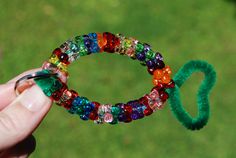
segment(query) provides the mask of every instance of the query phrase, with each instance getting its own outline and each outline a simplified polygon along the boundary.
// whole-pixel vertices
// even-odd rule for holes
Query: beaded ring
[[[148,44],[139,42],[139,41],[133,38],[128,38],[120,34],[115,35],[108,32],[103,33],[89,33],[88,35],[76,36],[75,38],[68,40],[59,47],[55,49],[49,59],[42,65],[42,70],[33,75],[20,79],[15,87],[16,91],[19,89],[18,83],[23,80],[33,78],[35,83],[42,89],[45,95],[49,97],[57,104],[67,109],[70,114],[78,114],[82,120],[92,120],[96,123],[100,124],[104,123],[115,124],[119,122],[123,122],[127,123],[133,120],[137,120],[150,115],[154,112],[163,108],[166,101],[170,94],[172,102],[176,95],[177,87],[180,87],[179,80],[176,87],[175,82],[171,77],[171,68],[164,63],[162,55],[158,52],[153,51]],[[110,104],[102,104],[95,101],[90,101],[88,98],[81,96],[75,91],[68,88],[65,82],[68,77],[68,73],[67,68],[69,64],[83,56],[102,52],[113,53],[117,53],[121,55],[125,55],[133,59],[137,59],[142,65],[146,66],[149,74],[153,75],[153,79],[152,81],[154,85],[150,93],[143,95],[141,98],[124,103],[118,103],[114,105]],[[199,129],[205,125],[208,119],[208,115],[204,115],[204,121],[200,120],[202,126],[199,126],[199,121],[196,121],[192,124],[186,127],[190,129]],[[184,109],[172,108],[172,111],[175,113],[177,118],[180,110],[185,111]],[[178,119],[184,124],[187,121],[184,119]],[[214,84],[214,75],[211,82]],[[212,69],[213,75],[215,71]],[[209,91],[212,87],[208,87]],[[179,103],[177,107],[181,107]],[[194,119],[190,117],[190,121]]]

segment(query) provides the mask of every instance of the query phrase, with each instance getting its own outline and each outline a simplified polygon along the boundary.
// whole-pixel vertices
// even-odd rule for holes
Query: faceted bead
[[[158,80],[162,78],[164,74],[163,75],[163,70],[159,69],[156,69],[153,74],[155,79],[159,79]]]
[[[125,104],[124,107],[124,111],[130,113],[132,113],[132,106]]]
[[[139,99],[139,101],[140,103],[146,105],[148,105],[148,96],[146,95],[142,97]]]
[[[154,68],[155,64],[152,60],[147,60],[146,63],[147,67],[150,68]]]
[[[162,60],[163,62],[163,57],[162,56],[158,51],[155,56],[155,59],[158,60]]]
[[[103,34],[99,33],[97,33],[97,38],[98,46],[100,47],[100,51],[103,51],[104,46],[107,44],[107,39],[103,37]]]
[[[168,98],[169,97],[168,94],[164,91],[159,91],[160,100],[161,99],[164,103]]]
[[[61,53],[59,57],[59,60],[64,63],[67,64],[69,64],[69,60],[68,62],[69,57],[68,54],[64,53]]]
[[[112,106],[111,110],[112,114],[116,116],[120,114],[119,113],[121,112],[121,109],[120,108],[116,106]]]
[[[160,69],[164,68],[165,66],[164,62],[161,60],[155,60],[155,68]]]
[[[163,108],[163,103],[158,99],[155,101],[151,104],[150,103],[150,108],[154,111],[158,110]]]
[[[156,70],[152,68],[147,68],[149,74],[152,75],[154,74],[152,73]]]
[[[150,99],[154,100],[158,98],[159,98],[159,94],[157,90],[155,89],[153,89],[148,96],[149,96]]]
[[[137,111],[133,111],[131,115],[131,117],[134,121],[135,120],[139,119],[139,113]]]
[[[160,83],[162,82],[157,82],[159,83],[151,90],[152,92],[155,88],[158,92],[159,90],[164,88],[164,84]]]
[[[80,118],[85,121],[89,119],[89,117],[85,115],[80,115]]]
[[[114,125],[118,123],[118,119],[116,119],[114,118],[112,122],[109,123],[113,125]]]
[[[53,54],[54,54],[59,57],[62,53],[61,49],[60,48],[56,48],[53,52]]]
[[[109,113],[105,113],[104,116],[104,122],[105,122],[109,123],[113,121],[113,115]]]
[[[63,83],[61,84],[63,84],[61,88],[56,91],[52,93],[51,98],[56,101],[58,101],[62,95],[65,90],[67,89],[67,85]]]
[[[172,79],[168,84],[165,85],[165,88],[174,88],[175,87],[175,83]]]
[[[131,114],[125,114],[125,121],[123,122],[128,123],[132,121],[132,120],[131,116],[129,115]]]
[[[98,118],[98,116],[96,112],[94,111],[90,113],[89,118],[92,120],[97,120]]]
[[[126,118],[125,114],[124,113],[120,113],[118,117],[118,119],[120,122],[124,122]]]
[[[169,66],[165,66],[165,68],[163,70],[164,72],[170,75],[172,72],[170,67]]]
[[[141,61],[144,61],[145,59],[145,53],[143,52],[139,53],[137,53],[136,56],[137,59]]]
[[[162,80],[163,83],[168,84],[171,80],[170,76],[168,75],[170,74],[164,74],[161,80]]]
[[[144,46],[144,50],[143,50],[145,53],[148,52],[151,48],[149,44],[145,43],[143,44]]]
[[[154,78],[153,77],[152,82],[155,86],[158,85],[159,81],[159,79]]]
[[[138,42],[136,46],[136,52],[142,52],[144,49],[144,45],[142,43]]]
[[[57,67],[63,72],[67,72],[67,65],[61,62],[57,64]]]
[[[151,50],[149,50],[146,54],[146,58],[150,60],[151,60],[155,58],[155,53]]]
[[[150,108],[146,108],[144,111],[144,115],[147,116],[151,115],[153,112],[154,111]]]
[[[115,36],[115,35],[108,32],[104,32],[103,34],[103,38],[107,39],[107,42],[103,49],[104,49],[104,51],[111,53],[113,53],[114,52],[116,47],[120,44],[120,42],[119,38]]]
[[[54,54],[52,54],[49,59],[49,62],[54,64],[57,65],[60,63],[58,56]]]
[[[95,109],[98,109],[100,105],[100,103],[96,102],[92,102],[92,104],[94,104]]]

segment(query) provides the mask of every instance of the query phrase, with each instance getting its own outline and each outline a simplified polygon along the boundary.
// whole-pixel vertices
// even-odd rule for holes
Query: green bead
[[[124,42],[124,47],[126,48],[130,48],[132,45],[132,41],[128,39],[125,39]]]
[[[117,106],[112,106],[111,111],[112,114],[116,116],[119,115],[120,111],[121,112],[120,108],[116,107]]]
[[[146,54],[146,58],[149,59],[154,59],[155,57],[155,52],[153,50],[149,50]]]
[[[62,87],[62,83],[57,79],[59,78],[53,77],[48,77],[46,78],[35,78],[34,80],[37,85],[41,88],[46,96],[51,96],[53,92],[57,91],[58,90]],[[39,74],[46,73],[50,73],[48,71],[44,71],[44,70],[38,73]]]
[[[118,123],[118,119],[116,118],[114,118],[112,122],[109,123],[113,125],[114,125]]]
[[[81,115],[85,112],[84,111],[82,108],[78,108],[77,110],[77,114],[80,115]]]
[[[80,56],[84,56],[88,54],[88,51],[84,44],[82,44],[80,45],[79,54]]]
[[[136,50],[136,52],[142,52],[144,49],[144,47],[142,43],[138,42],[135,48]]]

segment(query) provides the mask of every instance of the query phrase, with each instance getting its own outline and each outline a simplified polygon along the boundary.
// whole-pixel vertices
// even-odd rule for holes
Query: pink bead
[[[157,100],[155,99],[159,98],[159,94],[157,90],[155,89],[154,89],[150,92],[149,97],[151,100]]]
[[[158,100],[156,100],[150,103],[149,105],[152,110],[155,111],[163,108],[163,104],[159,98]]]
[[[113,121],[113,115],[109,113],[105,113],[104,116],[104,122],[107,122],[108,123]]]

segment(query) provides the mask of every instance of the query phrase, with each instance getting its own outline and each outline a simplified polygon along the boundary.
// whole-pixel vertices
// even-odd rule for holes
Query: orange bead
[[[99,47],[100,47],[101,51],[103,51],[103,47],[107,44],[107,39],[103,38],[103,34],[99,33],[97,33],[97,39]]]
[[[166,67],[162,70],[166,73],[171,74],[172,72],[170,67],[168,66],[164,66]]]
[[[159,80],[154,78],[153,79],[152,81],[155,86],[157,86],[159,82]]]
[[[162,78],[162,83],[168,84],[171,80],[171,79],[169,75],[170,74],[165,74]]]
[[[161,79],[163,76],[164,75],[162,70],[158,69],[156,70],[155,70],[153,74],[155,79]]]

